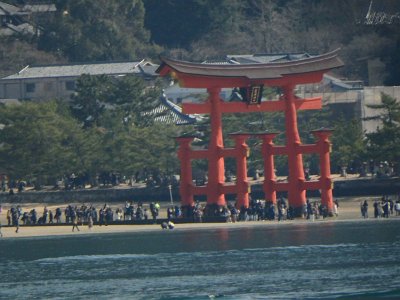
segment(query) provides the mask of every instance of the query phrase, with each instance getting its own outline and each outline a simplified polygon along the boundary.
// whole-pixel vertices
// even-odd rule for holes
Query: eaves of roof
[[[28,5],[29,4],[22,6],[22,10],[24,11],[36,13],[53,12],[57,11],[56,5],[54,4],[36,4]]]
[[[34,34],[35,32],[35,30],[33,26],[28,23],[22,23],[24,24],[16,25],[10,24],[6,24],[6,27],[12,31],[13,33],[28,34]]]
[[[5,3],[0,1],[0,15],[26,15],[29,13],[21,11],[18,7]]]

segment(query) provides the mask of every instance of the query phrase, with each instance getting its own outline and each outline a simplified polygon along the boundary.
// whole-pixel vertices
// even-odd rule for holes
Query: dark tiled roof
[[[78,64],[56,65],[34,66],[28,66],[17,73],[3,78],[4,79],[22,79],[37,78],[60,77],[78,77],[83,74],[98,75],[104,74],[109,75],[116,75],[137,74],[142,72],[140,65],[149,72],[153,64],[149,63],[144,60],[140,61],[122,62],[108,62],[96,63]]]
[[[183,125],[187,125],[196,123],[201,118],[200,116],[188,115],[182,113],[182,108],[168,100],[164,93],[159,99],[161,103],[154,109],[149,113],[154,117],[156,122],[168,124]]]
[[[146,64],[139,64],[139,66],[138,66],[143,75],[152,77],[154,76],[158,76],[158,75],[155,71],[157,70],[158,66],[159,65],[150,64],[152,65]]]

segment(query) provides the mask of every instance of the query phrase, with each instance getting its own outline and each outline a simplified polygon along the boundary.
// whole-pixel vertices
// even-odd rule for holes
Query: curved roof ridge
[[[338,56],[339,49],[321,55],[303,58],[296,60],[281,62],[254,63],[242,64],[214,64],[194,63],[185,61],[181,61],[164,57],[160,57],[162,63],[156,71],[158,73],[167,73],[173,71],[183,74],[188,74],[198,76],[225,77],[231,77],[254,79],[269,79],[280,78],[286,75],[306,73],[326,71],[338,67],[343,66],[343,63]]]

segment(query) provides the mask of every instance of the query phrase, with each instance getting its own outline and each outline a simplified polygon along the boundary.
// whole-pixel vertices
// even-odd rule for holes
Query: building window
[[[76,87],[75,86],[75,81],[71,80],[72,81],[66,81],[65,86],[66,86],[66,90],[70,91],[74,91]]]
[[[36,83],[26,83],[25,85],[25,89],[26,93],[31,93],[35,92],[36,85],[34,84]]]

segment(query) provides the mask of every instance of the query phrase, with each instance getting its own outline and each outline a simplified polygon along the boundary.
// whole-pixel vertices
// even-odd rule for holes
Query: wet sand
[[[161,230],[160,225],[156,224],[152,225],[120,225],[100,226],[96,225],[90,230],[87,225],[79,226],[80,232],[76,231],[72,232],[72,225],[58,226],[20,226],[18,234],[15,231],[15,227],[4,227],[7,223],[6,214],[11,205],[7,203],[2,203],[2,211],[0,215],[0,220],[3,225],[1,229],[4,238],[17,238],[38,237],[66,235],[78,235],[115,233],[132,232],[155,231]],[[352,198],[338,198],[339,202],[339,215],[336,217],[332,217],[324,219],[321,218],[314,221],[314,223],[323,222],[358,221],[367,221],[361,218],[360,205],[360,201],[368,200],[369,206],[369,215],[371,220],[373,216],[373,201],[380,197],[354,197]],[[291,224],[308,223],[313,221],[302,219],[279,221],[254,221],[230,223],[198,223],[176,224],[174,230],[186,230],[215,228],[228,228],[258,226],[284,226]],[[24,203],[21,207],[24,212],[35,208],[38,213],[38,217],[42,216],[44,205],[35,203],[31,204]],[[169,203],[161,203],[160,218],[166,218],[166,209]],[[47,205],[48,209],[54,212],[57,207],[65,208],[66,204],[53,205]],[[123,207],[124,203],[109,204],[114,209]],[[104,205],[104,203],[92,203],[98,209]],[[400,216],[390,216],[400,220]],[[83,203],[73,203],[80,206]],[[148,207],[146,203],[144,205]]]

